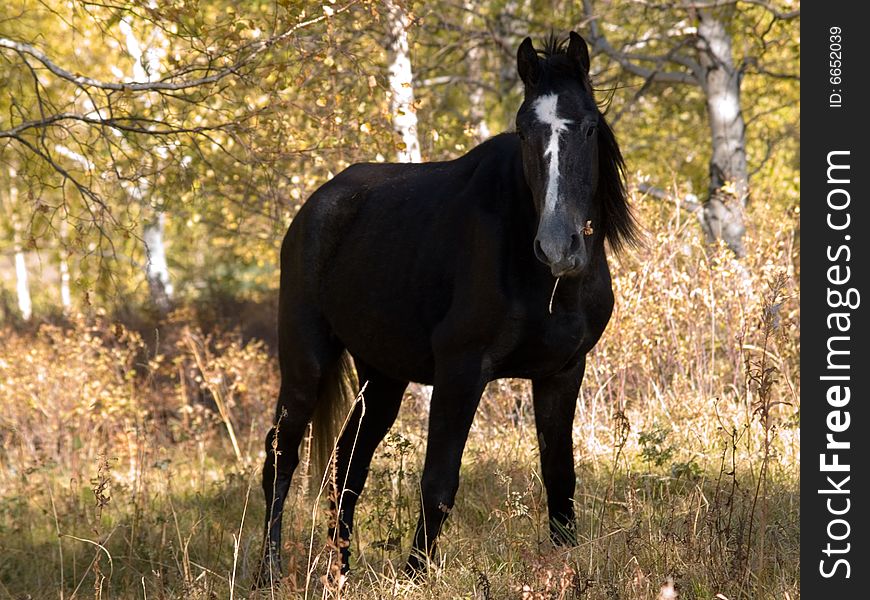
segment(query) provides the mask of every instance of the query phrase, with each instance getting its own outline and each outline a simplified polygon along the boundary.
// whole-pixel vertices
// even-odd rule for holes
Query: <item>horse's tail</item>
[[[311,484],[315,491],[319,490],[327,471],[332,478],[333,459],[336,442],[349,415],[356,393],[357,386],[354,366],[349,354],[345,350],[336,362],[324,373],[319,386],[317,404],[312,420],[311,453]]]

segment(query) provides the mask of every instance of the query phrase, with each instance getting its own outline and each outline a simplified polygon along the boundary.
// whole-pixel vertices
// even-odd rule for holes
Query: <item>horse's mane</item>
[[[600,116],[598,136],[599,148],[599,179],[597,193],[598,199],[602,206],[604,234],[614,251],[618,251],[626,244],[633,246],[638,242],[638,227],[627,200],[624,171],[624,160],[612,130],[602,114]]]
[[[627,201],[624,171],[624,160],[613,132],[606,120],[600,106],[596,103],[599,113],[599,161],[600,175],[597,193],[597,199],[602,207],[603,219],[602,227],[605,237],[616,252],[626,245],[635,245],[638,240],[638,227]],[[538,53],[543,58],[541,80],[546,81],[562,77],[577,77],[577,67],[569,61],[567,54],[567,38],[561,39],[551,32]],[[594,89],[588,74],[585,74],[583,84],[594,102]]]

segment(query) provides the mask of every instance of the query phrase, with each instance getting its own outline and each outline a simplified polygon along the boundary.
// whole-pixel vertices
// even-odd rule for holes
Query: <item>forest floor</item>
[[[701,247],[696,228],[667,222],[656,227],[656,240],[614,262],[617,309],[603,339],[590,356],[574,422],[578,546],[555,549],[549,541],[528,382],[494,381],[489,387],[477,415],[464,456],[459,494],[426,582],[410,582],[401,573],[417,516],[419,480],[425,446],[427,390],[411,386],[398,421],[377,453],[357,514],[351,575],[340,587],[326,578],[331,560],[325,532],[326,505],[308,492],[307,463],[296,476],[285,518],[285,576],[271,590],[250,591],[261,548],[263,504],[259,473],[278,384],[277,362],[269,346],[230,327],[202,328],[188,310],[179,310],[148,340],[101,310],[23,331],[3,324],[0,339],[0,599],[143,598],[253,598],[694,599],[794,599],[800,598],[799,532],[799,275],[793,231],[787,223],[750,242],[748,258],[741,263]]]
[[[529,390],[525,381],[491,384],[473,428],[463,463],[460,492],[427,583],[410,583],[401,573],[417,514],[417,492],[425,444],[426,389],[411,388],[398,421],[377,454],[359,508],[352,548],[355,568],[341,590],[323,585],[331,556],[325,533],[326,505],[310,494],[304,465],[298,474],[285,519],[284,561],[289,573],[274,590],[251,593],[250,586],[258,559],[264,508],[260,483],[263,438],[270,410],[266,407],[234,432],[240,450],[237,458],[225,425],[203,396],[188,410],[166,415],[161,429],[127,416],[114,432],[97,425],[79,432],[75,413],[55,424],[73,435],[60,442],[36,434],[37,446],[7,444],[8,463],[0,478],[0,598],[566,598],[666,598],[671,580],[680,598],[799,598],[799,432],[793,423],[779,428],[764,479],[759,479],[764,443],[748,405],[711,398],[691,416],[681,408],[679,424],[665,407],[619,410],[584,392],[575,421],[578,547],[554,548],[549,541]],[[237,366],[256,379],[257,371],[241,360]],[[47,410],[35,417],[48,422],[60,416]],[[254,363],[269,360],[257,350],[248,356]]]

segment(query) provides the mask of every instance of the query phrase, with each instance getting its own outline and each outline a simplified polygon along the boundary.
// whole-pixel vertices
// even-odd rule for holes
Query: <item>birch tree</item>
[[[602,54],[618,64],[625,72],[643,80],[640,94],[654,84],[685,85],[700,88],[705,99],[710,141],[709,184],[706,198],[702,203],[682,202],[683,206],[696,214],[709,241],[722,240],[739,257],[744,255],[745,211],[750,195],[750,182],[746,146],[746,127],[741,100],[741,83],[745,74],[753,70],[773,76],[799,78],[796,74],[774,73],[763,68],[763,56],[748,54],[737,62],[731,32],[735,20],[746,6],[761,14],[768,31],[774,22],[799,18],[800,10],[782,11],[764,0],[691,0],[666,3],[639,3],[646,16],[655,15],[657,22],[667,22],[666,33],[661,37],[670,41],[653,52],[635,50],[632,46],[650,46],[646,38],[629,40],[621,47],[616,47],[610,40],[603,26],[604,17],[594,10],[592,0],[582,0],[593,54]],[[764,47],[764,30],[760,34]]]
[[[32,318],[32,300],[30,292],[29,277],[22,238],[23,231],[19,214],[20,209],[18,193],[17,172],[13,166],[9,166],[8,171],[9,180],[8,189],[9,204],[7,210],[11,217],[13,232],[13,249],[16,279],[16,292],[17,304],[20,315],[23,320],[28,321]]]
[[[479,143],[489,138],[491,134],[486,118],[486,108],[484,103],[485,95],[485,88],[483,84],[483,74],[482,65],[485,58],[485,51],[479,40],[475,39],[467,52],[466,59],[469,80],[472,86],[469,98],[469,119],[474,130],[474,138]],[[466,0],[463,6],[465,11],[464,26],[467,31],[474,31],[475,3],[470,0]]]
[[[58,263],[60,278],[59,282],[61,306],[63,314],[69,314],[72,309],[72,297],[70,285],[71,277],[69,263],[69,222],[65,215],[61,215],[60,223],[58,227],[59,240],[58,255]],[[92,162],[84,156],[72,150],[63,144],[57,144],[54,149],[60,154],[75,163],[84,171],[93,170],[94,166]]]
[[[147,207],[151,208],[149,216],[144,221],[142,238],[146,256],[145,275],[152,301],[156,308],[163,314],[168,312],[172,302],[173,289],[168,266],[165,238],[165,212],[149,199],[150,186],[147,176],[135,179],[131,184],[130,194],[133,198]],[[152,45],[145,47],[137,37],[128,19],[122,18],[119,22],[119,27],[124,38],[128,54],[133,58],[132,82],[153,82],[158,79],[162,71],[159,50]],[[149,159],[158,160],[161,154],[165,154],[165,149],[157,148],[155,154]],[[161,37],[158,30],[152,30],[152,42]],[[147,105],[150,101],[146,95],[143,100]]]
[[[68,245],[69,233],[69,225],[65,218],[61,220],[60,227],[60,243],[58,251],[58,261],[60,277],[60,297],[62,310],[64,314],[69,314],[72,308],[72,297],[70,285],[71,278],[70,274]]]
[[[386,0],[388,33],[389,37],[387,47],[388,64],[389,100],[393,128],[400,138],[397,151],[397,161],[402,162],[422,162],[417,126],[418,122],[414,102],[414,78],[410,56],[408,33],[410,18],[400,0]]]

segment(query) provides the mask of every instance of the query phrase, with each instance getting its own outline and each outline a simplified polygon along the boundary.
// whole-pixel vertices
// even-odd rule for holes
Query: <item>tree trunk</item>
[[[474,132],[475,142],[480,143],[492,136],[486,120],[486,111],[484,101],[485,90],[481,84],[473,84],[469,99],[470,105],[469,116]],[[484,58],[484,51],[477,40],[473,40],[472,45],[466,56],[469,81],[476,82],[482,81],[482,62]],[[475,10],[475,3],[467,0],[464,4],[465,14],[464,25],[467,30],[473,31]]]
[[[10,212],[12,216],[14,257],[16,273],[16,288],[18,308],[23,320],[28,321],[32,318],[32,302],[29,285],[29,279],[25,255],[21,240],[21,225],[17,216],[18,204],[18,189],[15,181],[17,174],[16,169],[10,166],[8,170],[10,182],[9,187]]]
[[[14,253],[16,270],[17,294],[18,306],[21,316],[25,321],[29,321],[32,316],[32,302],[29,287],[28,273],[24,253],[19,242],[16,239]]]
[[[408,30],[410,20],[403,6],[399,4],[399,0],[386,0],[387,20],[389,31],[388,55],[389,67],[389,96],[393,127],[401,139],[398,145],[397,158],[398,162],[421,162],[421,154],[417,128],[417,117],[414,105],[413,74],[409,53]]]
[[[68,223],[64,218],[60,225],[60,238],[61,242],[59,250],[60,291],[61,303],[63,314],[68,315],[71,309],[70,275],[69,268],[68,235]]]
[[[165,216],[161,208],[151,208],[154,212],[152,219],[143,225],[143,239],[146,255],[145,274],[152,302],[161,314],[165,314],[170,310],[173,288],[168,267],[164,238],[165,230]],[[133,81],[153,81],[159,77],[161,66],[157,53],[150,49],[144,48],[136,36],[128,20],[122,18],[119,22],[120,31],[124,35],[128,54],[134,59],[133,68]],[[149,183],[147,179],[141,177],[134,185],[131,191],[136,200],[147,205],[148,201]]]
[[[144,226],[143,231],[143,239],[147,256],[145,271],[150,293],[153,302],[162,315],[169,311],[173,294],[173,290],[167,262],[164,240],[165,216],[162,212],[158,212],[155,219]]]
[[[712,152],[710,163],[709,197],[704,205],[701,217],[702,225],[709,241],[721,240],[739,257],[744,256],[743,236],[745,232],[744,213],[749,194],[749,179],[746,154],[745,125],[741,110],[740,97],[740,71],[735,68],[732,55],[732,41],[726,25],[734,9],[727,9],[718,15],[710,10],[698,10],[699,61],[703,69],[704,80],[702,84],[705,91],[712,138]]]

